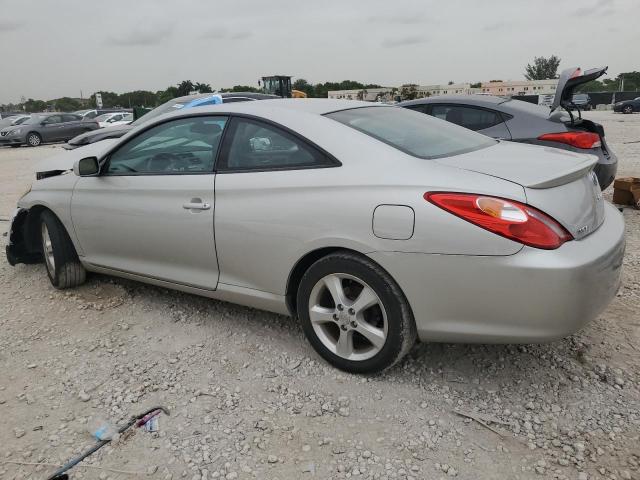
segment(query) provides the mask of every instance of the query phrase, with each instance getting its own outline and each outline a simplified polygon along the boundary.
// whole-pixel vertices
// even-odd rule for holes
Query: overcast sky
[[[185,79],[209,83],[216,89],[241,84],[256,85],[259,76],[282,73],[314,83],[347,79],[392,86],[408,83],[426,84],[497,79],[522,79],[525,65],[535,56],[556,54],[562,58],[561,68],[572,66],[588,67],[609,65],[611,77],[622,71],[640,70],[640,1],[636,0],[495,0],[483,2],[472,0],[325,0],[319,1],[239,0],[0,0],[0,103],[17,102],[22,98],[49,99],[64,96],[79,97],[81,89],[85,97],[99,90],[121,92],[139,89],[156,91]]]

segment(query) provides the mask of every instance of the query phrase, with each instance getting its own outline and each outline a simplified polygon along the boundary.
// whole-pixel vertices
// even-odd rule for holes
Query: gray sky
[[[321,1],[239,0],[0,0],[0,103],[19,101],[21,97],[43,99],[91,94],[99,89],[120,92],[141,89],[156,91],[185,79],[209,83],[216,89],[237,84],[256,85],[259,76],[283,73],[312,82],[350,80],[394,86],[406,83],[424,84],[498,79],[522,79],[524,67],[535,56],[556,54],[562,58],[561,68],[572,66],[591,67],[609,64],[611,76],[623,71],[640,70],[640,27],[640,0],[535,0],[494,0],[487,2],[468,0],[325,0]]]

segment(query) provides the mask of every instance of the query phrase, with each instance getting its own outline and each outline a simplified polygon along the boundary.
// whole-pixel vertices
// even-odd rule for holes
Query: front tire
[[[337,368],[353,373],[375,373],[390,367],[399,361],[412,347],[417,337],[414,318],[408,303],[399,287],[387,272],[365,257],[347,252],[338,252],[322,258],[314,263],[302,277],[297,295],[297,312],[306,336],[318,354]]]
[[[629,114],[633,113],[633,107],[629,105],[623,108],[623,113],[625,114]]]
[[[30,132],[26,137],[26,141],[27,145],[31,147],[36,147],[42,144],[42,138],[38,133],[34,132]]]
[[[55,288],[62,289],[70,288],[78,286],[85,282],[86,276],[86,271],[80,262],[74,246],[66,230],[62,224],[54,214],[48,211],[44,211],[41,215],[40,228],[42,251],[48,276],[52,284]]]

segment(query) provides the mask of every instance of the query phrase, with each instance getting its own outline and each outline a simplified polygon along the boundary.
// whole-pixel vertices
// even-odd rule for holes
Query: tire
[[[55,215],[49,211],[45,211],[41,214],[39,231],[41,240],[42,251],[48,276],[52,284],[56,288],[61,289],[72,288],[80,285],[85,282],[86,276],[86,272],[79,260],[77,253],[69,236],[65,228]]]
[[[629,114],[633,113],[633,107],[629,105],[623,107],[622,112],[625,114]]]
[[[42,144],[42,138],[38,133],[34,132],[31,132],[27,134],[26,139],[26,144],[31,147],[36,147]]]
[[[386,271],[365,257],[347,252],[336,252],[320,259],[310,266],[301,279],[297,294],[297,313],[307,338],[319,355],[339,369],[353,373],[375,373],[391,367],[401,359],[415,343],[417,336],[415,323],[411,309],[401,289]]]

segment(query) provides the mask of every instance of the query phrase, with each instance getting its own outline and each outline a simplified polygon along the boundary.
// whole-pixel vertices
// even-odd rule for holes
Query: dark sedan
[[[68,141],[64,146],[65,149],[70,150],[106,139],[115,138],[119,138],[129,131],[137,126],[165,113],[178,110],[184,108],[191,108],[197,106],[203,106],[218,103],[221,97],[223,103],[230,103],[281,98],[273,95],[250,92],[228,92],[217,94],[209,93],[197,94],[175,98],[159,106],[127,125],[123,125],[103,128],[98,131],[82,134]]]
[[[66,141],[82,133],[97,129],[98,125],[94,122],[83,121],[81,116],[68,113],[43,113],[33,115],[23,123],[12,128],[3,129],[0,135],[0,145],[8,145],[15,146],[26,145],[34,147],[46,142]]]
[[[636,112],[640,112],[640,96],[632,100],[623,101],[615,103],[613,108],[614,112],[629,114]]]
[[[497,139],[555,147],[580,153],[592,154],[598,157],[598,163],[594,169],[600,185],[603,190],[613,182],[617,169],[617,158],[607,144],[603,127],[595,122],[582,118],[579,110],[575,111],[572,102],[573,90],[579,85],[599,77],[607,68],[590,70],[583,73],[580,69],[571,69],[564,71],[559,80],[558,90],[552,109],[505,97],[477,95],[438,96],[399,103],[400,106],[427,114],[470,129]]]

